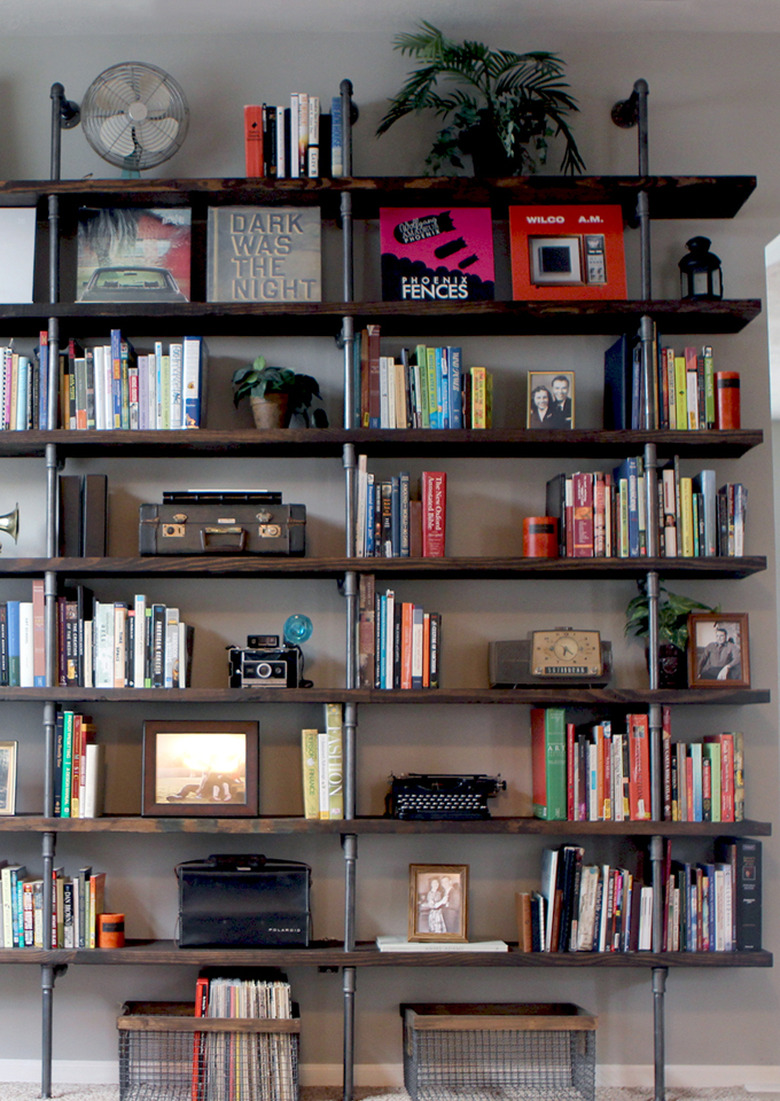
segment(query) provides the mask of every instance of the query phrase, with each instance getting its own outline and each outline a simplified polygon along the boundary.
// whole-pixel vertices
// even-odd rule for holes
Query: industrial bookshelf
[[[312,822],[297,816],[250,819],[105,817],[97,820],[52,818],[49,780],[43,812],[0,819],[0,834],[31,830],[42,835],[44,878],[51,869],[56,835],[100,834],[331,835],[343,842],[345,890],[344,937],[337,942],[315,942],[310,949],[182,950],[170,941],[132,941],[122,950],[0,949],[0,964],[39,964],[43,991],[42,1095],[50,1096],[54,978],[65,965],[205,965],[209,964],[307,966],[341,971],[343,988],[345,1101],[352,1097],[357,973],[361,968],[550,967],[642,968],[653,974],[657,1098],[663,1097],[663,1001],[666,970],[671,967],[768,967],[773,963],[770,952],[681,953],[522,953],[513,946],[507,954],[457,952],[385,953],[355,939],[357,839],[362,836],[409,835],[588,837],[705,838],[724,832],[725,823],[629,822],[551,822],[516,817],[464,822],[412,822],[356,815],[358,705],[526,707],[532,705],[642,707],[762,704],[770,699],[765,689],[659,690],[651,670],[651,689],[535,689],[500,691],[479,687],[423,691],[379,691],[357,688],[356,580],[361,572],[395,579],[608,579],[645,577],[738,579],[767,569],[765,557],[702,559],[667,558],[536,561],[521,558],[355,559],[349,522],[356,448],[372,456],[499,457],[619,457],[643,449],[652,471],[659,456],[737,458],[763,442],[760,431],[697,432],[577,430],[539,434],[522,429],[377,431],[350,427],[354,399],[350,352],[345,350],[345,428],[276,431],[83,432],[56,430],[2,433],[1,457],[45,459],[47,471],[47,555],[28,559],[0,558],[0,579],[45,575],[55,587],[63,578],[132,577],[318,578],[342,582],[346,593],[346,684],[329,688],[276,690],[191,688],[165,691],[166,703],[283,706],[288,703],[339,702],[345,704],[345,818],[337,822]],[[639,300],[600,302],[497,302],[431,306],[353,300],[352,220],[377,218],[380,205],[489,205],[497,217],[505,217],[509,204],[619,202],[628,222],[644,198],[650,218],[734,218],[756,185],[752,177],[652,177],[643,173],[634,177],[538,178],[485,181],[462,179],[345,178],[337,180],[249,181],[243,179],[25,182],[0,184],[0,205],[37,205],[42,221],[51,195],[72,219],[79,204],[191,205],[196,227],[210,205],[253,203],[319,206],[324,218],[339,219],[344,240],[344,300],[307,305],[205,304],[203,271],[193,271],[193,302],[173,305],[106,306],[54,301],[30,306],[0,306],[0,336],[34,335],[45,325],[56,349],[61,328],[73,327],[81,338],[104,334],[108,325],[171,336],[194,326],[204,335],[281,335],[341,337],[346,347],[357,326],[379,321],[383,336],[450,335],[504,336],[617,334],[635,328],[644,316],[657,321],[665,333],[737,333],[761,312],[757,300],[702,302]],[[278,559],[144,558],[65,559],[56,557],[56,467],[70,458],[96,458],[108,453],[119,458],[257,456],[342,458],[346,473],[347,518],[344,556]],[[161,690],[62,688],[54,684],[52,618],[48,635],[49,687],[32,689],[0,688],[0,700],[44,706],[44,727],[51,730],[56,707],[77,702],[159,702]],[[727,832],[744,836],[769,836],[770,824],[753,820],[728,824]]]

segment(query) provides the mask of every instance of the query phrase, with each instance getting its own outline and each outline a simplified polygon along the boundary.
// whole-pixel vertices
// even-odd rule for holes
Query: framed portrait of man
[[[575,373],[570,371],[552,372],[528,371],[527,414],[526,427],[530,429],[561,430],[571,429],[575,426],[574,414],[575,392]]]
[[[750,687],[748,629],[748,616],[744,613],[698,613],[689,615],[689,683],[691,687]]]

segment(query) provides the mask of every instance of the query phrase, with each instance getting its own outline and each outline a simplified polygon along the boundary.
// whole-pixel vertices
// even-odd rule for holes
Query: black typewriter
[[[396,777],[392,775],[390,790],[386,797],[386,815],[399,819],[431,820],[436,819],[484,819],[491,818],[487,800],[506,788],[506,782],[500,779],[477,774],[468,775],[456,774],[424,774],[412,773]]]

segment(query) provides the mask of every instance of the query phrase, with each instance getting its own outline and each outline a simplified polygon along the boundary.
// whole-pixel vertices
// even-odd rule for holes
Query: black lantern
[[[697,298],[710,299],[722,299],[722,273],[719,258],[709,250],[711,240],[699,235],[686,242],[689,253],[680,260],[678,265],[681,273],[681,297],[685,299]]]

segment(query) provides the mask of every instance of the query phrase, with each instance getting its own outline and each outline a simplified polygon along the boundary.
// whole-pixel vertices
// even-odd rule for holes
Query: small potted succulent
[[[660,585],[658,606],[659,674],[659,688],[679,688],[687,686],[688,615],[693,612],[719,612],[719,607],[714,608],[687,597],[669,591]],[[649,634],[649,602],[644,579],[636,582],[640,591],[626,606],[625,634],[646,638]]]
[[[324,408],[311,409],[315,399],[321,400],[319,385],[315,378],[282,367],[267,365],[264,356],[257,356],[251,365],[238,368],[232,376],[233,400],[237,408],[243,399],[249,398],[256,428],[287,427],[294,416],[301,417],[306,427],[328,427],[328,420]]]

